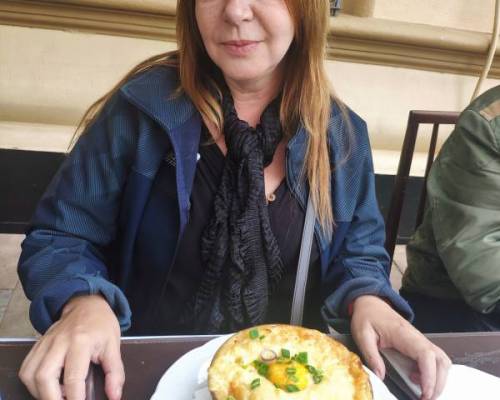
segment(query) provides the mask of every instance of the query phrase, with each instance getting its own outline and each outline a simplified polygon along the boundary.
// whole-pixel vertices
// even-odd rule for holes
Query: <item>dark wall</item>
[[[27,226],[37,202],[65,157],[60,153],[0,149],[0,232],[9,233],[23,233]],[[419,194],[423,183],[423,178],[410,178],[407,194],[401,220],[400,229],[401,242],[407,240],[414,230],[415,217]],[[386,216],[393,187],[394,175],[376,175],[377,198],[383,215]]]

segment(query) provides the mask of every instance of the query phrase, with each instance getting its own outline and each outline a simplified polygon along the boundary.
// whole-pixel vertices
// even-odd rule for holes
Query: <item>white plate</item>
[[[207,387],[207,371],[213,357],[218,349],[231,335],[224,335],[208,342],[200,347],[194,349],[187,353],[174,363],[164,374],[160,380],[154,393],[151,400],[162,400],[166,399],[185,400],[212,400]],[[374,396],[374,400],[397,400],[389,391],[382,381],[373,373],[365,367],[369,375],[373,390]]]

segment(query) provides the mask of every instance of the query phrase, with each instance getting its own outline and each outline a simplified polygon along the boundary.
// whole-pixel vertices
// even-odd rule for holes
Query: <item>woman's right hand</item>
[[[64,394],[67,400],[85,400],[85,382],[91,362],[102,365],[105,376],[105,390],[107,397],[111,400],[120,400],[125,377],[120,351],[120,328],[117,318],[105,299],[98,295],[75,297],[66,304],[60,317],[34,346],[23,362],[19,374],[21,380],[35,398],[42,400],[61,400]],[[63,372],[63,385],[59,382]]]

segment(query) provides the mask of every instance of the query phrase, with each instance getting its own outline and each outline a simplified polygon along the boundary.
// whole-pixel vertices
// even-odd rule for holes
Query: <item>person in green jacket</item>
[[[500,85],[479,96],[461,115],[455,129],[446,142],[434,163],[427,181],[428,198],[424,219],[407,246],[408,267],[404,275],[401,293],[409,302],[416,314],[415,326],[425,332],[480,331],[500,330]]]

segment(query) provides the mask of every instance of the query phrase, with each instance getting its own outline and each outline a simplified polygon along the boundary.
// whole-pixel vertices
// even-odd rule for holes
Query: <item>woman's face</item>
[[[279,79],[281,70],[278,66],[283,59],[294,37],[294,25],[288,9],[285,0],[196,0],[196,19],[206,51],[212,60],[222,71],[226,79],[238,82],[246,82],[259,81],[263,79]]]

